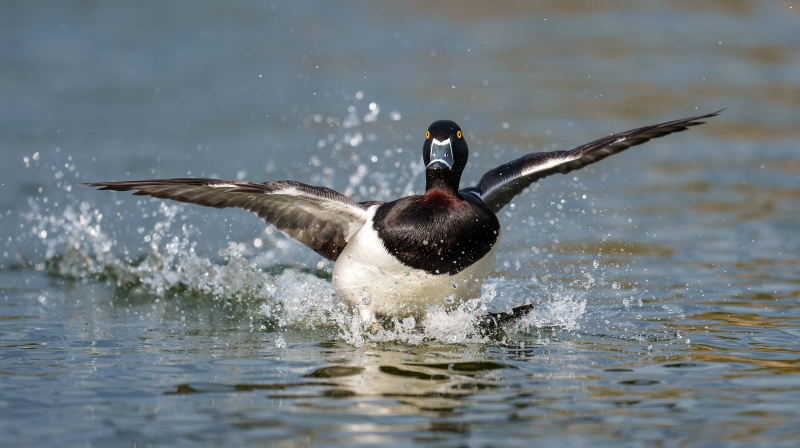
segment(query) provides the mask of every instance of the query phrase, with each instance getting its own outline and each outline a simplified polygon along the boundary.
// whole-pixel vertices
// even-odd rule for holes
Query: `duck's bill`
[[[442,142],[435,139],[432,140],[430,154],[430,162],[426,165],[426,169],[452,169],[454,159],[450,140],[449,138]]]

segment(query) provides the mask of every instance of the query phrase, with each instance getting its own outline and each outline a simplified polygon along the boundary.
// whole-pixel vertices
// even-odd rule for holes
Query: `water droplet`
[[[593,267],[595,268],[599,268],[600,264],[598,260],[594,260],[593,263]]]

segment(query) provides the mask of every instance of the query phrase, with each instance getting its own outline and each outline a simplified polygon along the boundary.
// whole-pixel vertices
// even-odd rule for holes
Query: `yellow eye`
[[[429,139],[430,137],[430,131],[426,131],[426,139]]]
[[[457,138],[462,138],[462,131],[460,130],[458,130],[456,134]]]

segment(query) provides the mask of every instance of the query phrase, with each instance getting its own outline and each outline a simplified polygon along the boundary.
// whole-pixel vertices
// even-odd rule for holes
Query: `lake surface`
[[[7,446],[355,445],[406,446],[528,446],[547,443],[575,446],[795,446],[800,430],[800,5],[796,1],[542,2],[535,7],[522,2],[285,2],[4,2],[0,7],[0,316],[0,436]],[[424,179],[420,156],[425,128],[436,119],[455,119],[464,129],[472,151],[463,184],[474,182],[488,169],[529,152],[572,147],[614,132],[725,108],[722,115],[686,132],[658,139],[566,176],[550,176],[499,214],[503,230],[494,273],[483,287],[482,304],[495,312],[531,301],[534,313],[495,332],[480,332],[470,311],[431,311],[416,332],[409,321],[375,334],[361,329],[337,302],[330,284],[331,264],[244,211],[211,209],[78,187],[78,182],[192,176],[259,181],[289,179],[334,188],[358,200],[385,200],[423,191]]]

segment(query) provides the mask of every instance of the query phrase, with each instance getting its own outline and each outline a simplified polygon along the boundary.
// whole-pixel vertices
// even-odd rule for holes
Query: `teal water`
[[[369,3],[215,3],[7,2],[0,6],[0,392],[0,438],[10,446],[48,445],[519,446],[560,443],[575,446],[795,446],[800,422],[800,241],[799,145],[800,141],[800,6],[791,1],[669,2],[586,3],[582,2],[512,3],[457,2]],[[492,311],[534,301],[535,313],[496,332],[481,333],[468,311],[428,313],[424,332],[409,331],[402,322],[378,334],[364,332],[338,303],[330,285],[330,263],[268,228],[252,214],[171,203],[77,187],[78,182],[202,175],[256,181],[291,179],[337,189],[359,200],[395,198],[424,188],[419,154],[425,128],[436,119],[454,119],[465,129],[471,150],[465,185],[493,166],[529,152],[573,147],[609,133],[724,108],[728,110],[705,125],[637,147],[576,173],[546,179],[500,214],[503,232],[493,273],[481,299]]]

